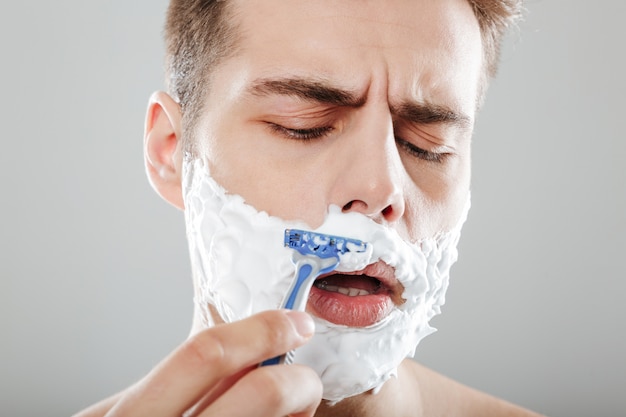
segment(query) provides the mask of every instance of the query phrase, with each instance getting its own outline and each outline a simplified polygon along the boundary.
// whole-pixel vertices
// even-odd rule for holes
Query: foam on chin
[[[396,374],[398,365],[407,357],[412,357],[420,340],[436,330],[427,324],[433,316],[440,313],[440,306],[444,303],[450,268],[457,258],[456,246],[469,208],[469,198],[466,210],[454,229],[435,238],[424,240],[417,244],[410,244],[401,239],[398,234],[357,213],[342,213],[340,208],[331,206],[323,224],[313,231],[358,239],[368,242],[373,248],[369,264],[381,260],[395,268],[397,279],[406,287],[402,297],[407,300],[382,321],[366,328],[349,328],[316,318],[316,333],[309,343],[295,351],[295,362],[310,366],[319,374],[324,386],[323,398],[335,402],[372,389],[379,390],[385,381]],[[206,326],[213,325],[208,306],[213,304],[224,321],[232,322],[265,310],[279,308],[296,269],[291,260],[291,250],[283,246],[283,231],[289,228],[312,229],[303,222],[287,221],[258,211],[246,203],[241,196],[229,194],[211,178],[204,161],[186,159],[183,165],[185,212],[192,269],[197,288],[195,301],[200,309]],[[362,269],[365,265],[352,265],[343,271]]]

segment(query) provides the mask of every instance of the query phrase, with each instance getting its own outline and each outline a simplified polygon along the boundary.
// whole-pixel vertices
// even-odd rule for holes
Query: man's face
[[[295,352],[294,361],[314,368],[324,384],[324,398],[335,401],[383,386],[406,357],[412,356],[419,341],[434,330],[428,323],[442,305],[468,200],[470,169],[470,143],[482,64],[482,50],[478,24],[466,0],[395,0],[375,3],[362,0],[277,1],[232,1],[237,50],[212,69],[208,94],[194,134],[196,157],[186,159],[182,171],[187,230],[196,289],[197,327],[221,321],[231,322],[280,305],[293,280],[295,268],[291,251],[283,246],[284,231],[295,227],[367,241],[370,252],[362,265],[339,268],[313,282],[305,309],[315,317],[316,335]],[[159,161],[172,136],[166,125],[162,136],[156,135],[147,159]],[[168,179],[168,169],[152,169]],[[158,133],[162,116],[154,124]]]
[[[479,27],[469,4],[463,0],[396,0],[380,2],[320,0],[312,2],[265,0],[261,1],[233,1],[236,31],[239,36],[237,52],[212,69],[211,87],[195,136],[199,151],[208,162],[212,177],[230,192],[241,195],[257,209],[288,220],[303,220],[313,228],[321,224],[329,205],[337,205],[345,211],[358,211],[398,231],[403,238],[412,242],[454,227],[466,203],[470,176],[470,144],[482,67],[482,53]]]

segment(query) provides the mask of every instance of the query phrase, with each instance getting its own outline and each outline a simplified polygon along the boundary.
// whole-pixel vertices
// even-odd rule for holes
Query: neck
[[[385,383],[379,392],[375,394],[371,391],[345,399],[334,405],[330,404],[324,400],[315,413],[315,417],[332,417],[339,416],[343,417],[404,416],[419,417],[423,415],[421,400],[417,382],[413,376],[409,362],[406,360],[399,366],[397,378],[392,378]]]

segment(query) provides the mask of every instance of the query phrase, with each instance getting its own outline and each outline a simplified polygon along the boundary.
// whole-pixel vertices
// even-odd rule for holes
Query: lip
[[[396,279],[394,269],[383,261],[378,261],[359,271],[343,272],[334,271],[319,277],[316,282],[333,275],[356,276],[362,276],[377,279],[380,283],[380,289],[373,293],[367,295],[351,296],[336,292],[330,292],[313,285],[311,289],[307,306],[307,311],[311,314],[327,321],[340,325],[351,327],[366,327],[374,324],[385,318],[395,307],[404,303],[402,296],[405,287]]]

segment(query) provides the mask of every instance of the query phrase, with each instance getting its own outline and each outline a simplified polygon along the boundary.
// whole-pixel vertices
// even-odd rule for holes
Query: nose
[[[364,119],[354,124],[359,126],[343,138],[344,149],[341,154],[343,158],[341,165],[341,170],[333,187],[331,201],[342,208],[342,212],[357,212],[365,215],[380,223],[394,223],[403,216],[405,209],[405,203],[402,184],[402,173],[404,168],[400,159],[394,137],[392,120],[389,113],[383,112],[374,118],[364,114]]]

